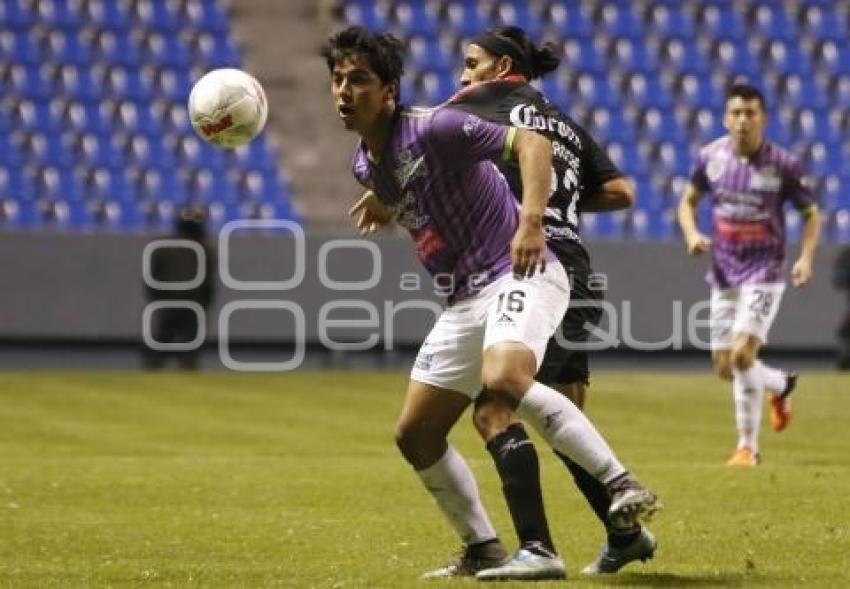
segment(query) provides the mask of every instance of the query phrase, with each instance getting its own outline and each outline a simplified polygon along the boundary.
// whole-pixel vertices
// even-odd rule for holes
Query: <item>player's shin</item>
[[[502,488],[520,544],[531,549],[539,543],[543,548],[551,553],[556,553],[551,537],[545,512],[540,482],[539,462],[537,453],[522,424],[514,423],[488,441],[487,448],[493,459],[502,482]]]
[[[736,422],[739,435],[738,448],[746,447],[751,450],[753,454],[758,454],[758,437],[762,413],[762,404],[764,387],[760,367],[756,364],[752,364],[748,369],[742,370],[737,368],[733,369],[733,394],[736,411]]]
[[[480,498],[476,482],[470,469],[458,451],[449,445],[445,454],[433,465],[417,472],[424,485],[435,500],[438,506],[466,545],[475,544],[496,538],[497,534],[488,517]]]
[[[625,473],[625,469],[601,435],[583,413],[571,402],[553,389],[535,381],[530,389],[525,393],[517,409],[518,414],[526,421],[557,451],[569,457],[602,483],[607,483]]]

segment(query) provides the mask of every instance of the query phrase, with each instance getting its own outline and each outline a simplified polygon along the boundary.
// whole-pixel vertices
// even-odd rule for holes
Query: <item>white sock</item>
[[[487,515],[480,498],[476,482],[470,469],[458,451],[449,445],[445,454],[432,466],[417,472],[424,485],[434,498],[439,507],[466,545],[473,544],[496,538],[497,534]]]
[[[764,388],[778,393],[782,393],[786,386],[787,382],[787,378],[784,372],[778,369],[769,366],[765,364],[760,360],[756,360],[756,366],[759,368]]]
[[[763,392],[764,388],[761,369],[757,364],[753,364],[748,370],[733,369],[733,395],[736,411],[736,423],[739,435],[738,447],[748,446],[754,453],[758,453],[758,438],[762,413]]]
[[[608,445],[587,417],[568,399],[554,390],[536,381],[522,398],[517,410],[518,414],[533,427],[555,450],[568,457],[604,484],[625,472],[625,468],[617,459]]]

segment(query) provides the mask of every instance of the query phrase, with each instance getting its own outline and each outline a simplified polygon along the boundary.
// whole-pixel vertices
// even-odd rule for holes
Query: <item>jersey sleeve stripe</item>
[[[502,153],[502,160],[508,160],[512,159],[513,147],[517,131],[516,127],[511,126],[508,130],[506,135]]]
[[[801,215],[804,219],[807,219],[818,213],[819,209],[818,205],[815,203],[813,203],[799,209],[798,209]]]

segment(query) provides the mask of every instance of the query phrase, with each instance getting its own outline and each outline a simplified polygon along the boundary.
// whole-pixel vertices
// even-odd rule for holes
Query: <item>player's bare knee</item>
[[[429,454],[434,454],[428,450],[434,445],[434,442],[425,430],[408,424],[400,424],[396,427],[395,436],[395,441],[398,448],[407,462],[417,468],[422,468],[422,465],[429,460]]]
[[[717,376],[721,379],[727,381],[732,379],[732,371],[730,362],[727,359],[722,361],[714,361],[714,371]]]
[[[474,426],[484,440],[488,441],[504,430],[512,423],[516,422],[517,419],[511,408],[505,401],[486,391],[484,391],[479,397],[476,402],[472,418]]]
[[[533,378],[525,371],[514,364],[492,362],[494,363],[485,363],[482,373],[482,381],[486,390],[495,395],[518,402],[533,383]]]
[[[752,367],[755,361],[755,358],[751,351],[747,348],[739,348],[734,350],[733,349],[731,360],[732,366],[738,370],[747,370]]]

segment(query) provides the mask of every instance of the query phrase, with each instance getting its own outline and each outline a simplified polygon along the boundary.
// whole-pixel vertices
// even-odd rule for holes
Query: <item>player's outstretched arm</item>
[[[551,142],[542,135],[535,132],[519,129],[513,143],[513,151],[519,163],[523,189],[522,205],[519,226],[511,244],[511,259],[514,273],[520,276],[533,276],[539,264],[541,272],[545,271],[545,254],[546,248],[542,222],[547,201],[550,193],[551,169]]]
[[[366,190],[357,201],[349,210],[349,214],[352,218],[357,217],[356,225],[361,234],[365,236],[372,234],[384,227],[391,225],[395,220],[396,214],[392,209],[381,203],[376,194],[371,190]]]
[[[710,250],[711,245],[711,240],[699,231],[696,222],[696,214],[699,201],[701,197],[701,193],[692,183],[688,183],[683,194],[678,207],[678,221],[686,242],[688,253],[692,255],[698,255]]]
[[[580,199],[579,206],[582,212],[609,212],[629,208],[635,205],[636,199],[635,191],[633,183],[626,176],[621,176],[607,181],[603,183],[597,192],[588,199]]]
[[[792,267],[791,276],[793,287],[800,287],[805,285],[811,280],[813,263],[815,250],[819,241],[821,224],[821,219],[816,205],[813,205],[804,211],[805,221],[803,229],[801,250],[800,255]]]

